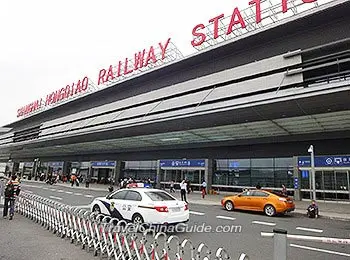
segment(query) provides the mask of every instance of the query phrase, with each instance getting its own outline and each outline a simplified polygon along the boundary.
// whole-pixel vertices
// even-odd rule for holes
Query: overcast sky
[[[180,0],[176,1],[154,0],[129,0],[125,1],[111,0],[61,0],[57,1],[49,0],[19,0],[15,1],[5,0],[0,2],[0,22],[1,30],[0,53],[0,83],[1,89],[0,116],[0,126],[17,120],[17,109],[43,97],[50,93],[82,78],[86,75],[97,83],[99,69],[108,68],[110,64],[116,65],[119,60],[133,56],[135,52],[167,40],[169,36],[183,54],[187,56],[195,51],[191,45],[193,27],[200,23],[208,24],[208,20],[222,13],[227,16],[232,14],[233,9],[238,6],[241,10],[248,6],[249,0]]]
[[[17,109],[36,100],[87,75],[96,82],[99,70],[127,57],[132,57],[135,52],[156,44],[160,41],[164,42],[170,37],[183,54],[187,55],[195,51],[191,45],[192,35],[192,28],[199,23],[207,24],[209,19],[223,12],[225,16],[230,15],[236,6],[248,7],[248,0],[223,0],[219,1],[205,0],[183,0],[175,1],[153,0],[130,0],[126,1],[110,0],[61,0],[57,1],[37,0],[19,0],[15,1],[0,1],[0,22],[1,30],[0,53],[0,83],[1,89],[0,116],[0,126],[17,120]]]

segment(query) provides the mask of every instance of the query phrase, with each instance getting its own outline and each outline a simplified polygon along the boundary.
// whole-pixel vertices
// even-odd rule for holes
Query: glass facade
[[[153,181],[156,179],[157,167],[157,163],[156,159],[151,161],[125,161],[124,164],[125,164],[122,170],[122,178],[132,178],[139,181],[144,181],[150,179]]]
[[[288,188],[293,188],[293,157],[289,158],[265,158],[243,159],[224,159],[216,160],[214,173],[213,174],[213,185],[232,186],[240,186],[254,187],[258,184],[263,187],[280,188],[283,183]]]

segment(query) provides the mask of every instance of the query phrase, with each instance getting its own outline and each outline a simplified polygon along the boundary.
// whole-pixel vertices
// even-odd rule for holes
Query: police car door
[[[130,190],[129,190],[124,199],[121,210],[123,216],[125,216],[124,218],[128,220],[132,220],[132,218],[133,214],[137,212],[138,206],[142,199],[142,197],[140,193],[136,191]]]
[[[125,197],[128,192],[128,191],[123,189],[114,193],[110,198],[108,202],[109,206],[109,211],[112,217],[117,218],[120,220],[125,218],[124,214],[123,216],[122,206],[124,203]]]

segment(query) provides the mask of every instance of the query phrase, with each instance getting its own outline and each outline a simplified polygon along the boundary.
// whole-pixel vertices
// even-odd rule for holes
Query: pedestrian
[[[4,194],[5,183],[4,183],[6,179],[5,178],[5,174],[1,173],[0,174],[0,204],[1,204]]]
[[[287,189],[285,185],[283,183],[282,186],[282,194],[286,196],[287,196]]]
[[[205,181],[204,179],[201,185],[201,190],[203,200],[204,199],[206,194],[208,193],[206,191],[207,185]]]
[[[170,182],[170,193],[175,192],[174,184],[175,186],[175,184],[173,180]]]
[[[187,201],[186,195],[187,191],[187,184],[186,180],[184,180],[180,183],[181,195],[181,200],[187,202],[185,203],[189,203]]]
[[[315,200],[312,200],[311,204],[308,206],[307,211],[307,216],[310,218],[318,218],[319,214],[319,212],[318,205],[317,205]]]
[[[8,181],[6,185],[4,194],[5,196],[4,208],[3,213],[3,217],[6,218],[7,218],[8,213],[8,209],[10,209],[10,218],[8,219],[12,220],[14,215],[15,201],[20,192],[20,186],[18,180],[17,182],[17,177],[16,175],[12,175],[10,180]]]

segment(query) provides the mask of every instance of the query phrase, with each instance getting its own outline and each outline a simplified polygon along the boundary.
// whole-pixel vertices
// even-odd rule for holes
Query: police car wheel
[[[101,212],[101,210],[99,206],[98,205],[94,205],[93,209],[93,213],[94,212],[98,214],[102,213]]]
[[[142,224],[144,223],[144,219],[143,218],[140,214],[137,213],[133,215],[132,219],[132,223],[138,225]]]

